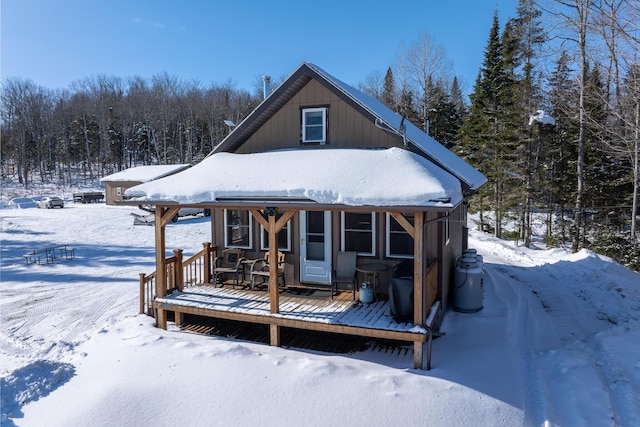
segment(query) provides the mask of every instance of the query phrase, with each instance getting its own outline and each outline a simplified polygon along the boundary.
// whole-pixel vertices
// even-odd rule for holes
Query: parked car
[[[180,217],[191,216],[196,216],[201,214],[206,217],[211,216],[211,210],[202,208],[181,208],[176,215],[172,218],[172,222],[177,222]],[[146,205],[139,205],[139,208],[144,211],[152,213],[155,213],[155,207]]]
[[[38,208],[44,208],[48,209],[57,207],[62,208],[64,207],[64,202],[60,197],[54,196],[48,196],[50,197],[45,197],[35,203]]]
[[[172,222],[177,222],[179,217],[192,216],[196,216],[200,214],[204,215],[203,216],[207,217],[211,215],[210,209],[196,208],[181,208],[178,212],[178,214],[172,218]]]

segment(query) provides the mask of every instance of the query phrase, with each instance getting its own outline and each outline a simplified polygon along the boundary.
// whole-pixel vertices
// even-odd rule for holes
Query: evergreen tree
[[[563,51],[559,57],[554,70],[549,80],[549,91],[548,95],[551,108],[550,114],[555,120],[555,131],[549,145],[545,147],[546,155],[546,166],[540,185],[545,189],[544,196],[550,213],[548,219],[548,233],[551,237],[551,213],[557,208],[560,214],[560,227],[557,234],[557,244],[562,245],[568,240],[570,231],[565,219],[570,218],[568,207],[572,198],[575,194],[577,148],[573,141],[579,127],[577,118],[578,110],[578,92],[573,80],[574,71],[569,66],[570,56]]]
[[[517,12],[517,17],[508,21],[502,34],[502,45],[505,71],[507,71],[508,81],[505,87],[505,98],[512,101],[512,107],[508,111],[510,117],[504,117],[511,127],[510,140],[517,155],[514,160],[513,177],[520,177],[520,182],[513,180],[511,188],[508,193],[511,197],[510,206],[517,211],[520,224],[520,236],[528,247],[531,241],[531,218],[533,207],[539,198],[539,178],[541,159],[544,155],[541,145],[540,133],[531,128],[530,116],[542,107],[541,95],[536,83],[535,62],[537,48],[545,39],[540,20],[541,12],[535,8],[534,0],[520,0]]]
[[[394,76],[391,67],[389,67],[385,75],[383,87],[382,97],[381,101],[389,108],[394,111],[398,112],[397,91]]]
[[[431,107],[427,112],[427,118],[429,125],[429,135],[446,147],[450,148],[454,145],[456,136],[461,124],[461,115],[456,111],[456,107],[441,80],[433,87]]]
[[[514,163],[514,140],[512,114],[513,102],[512,79],[505,67],[503,47],[499,34],[498,16],[496,11],[490,32],[482,68],[474,86],[474,90],[470,97],[471,101],[470,113],[460,130],[458,152],[487,177],[490,184],[483,186],[478,194],[480,198],[487,196],[491,201],[491,207],[495,215],[495,236],[500,237],[505,204],[505,192],[512,183],[513,174],[511,169]]]

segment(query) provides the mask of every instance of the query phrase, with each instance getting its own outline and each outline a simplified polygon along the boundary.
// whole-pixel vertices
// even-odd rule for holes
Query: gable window
[[[225,209],[224,219],[225,233],[225,247],[231,247],[249,249],[251,248],[252,236],[252,218],[250,212],[247,210],[229,210]]]
[[[327,107],[320,107],[318,108],[306,108],[302,109],[302,143],[315,143],[324,144],[326,143],[327,123]]]
[[[341,251],[356,251],[358,255],[371,256],[375,255],[375,213],[363,213],[341,212]]]
[[[278,243],[278,249],[282,251],[291,251],[291,221],[287,221],[287,222],[279,232],[277,237]],[[260,224],[261,234],[261,250],[268,250],[268,231]],[[276,222],[282,215],[279,211],[276,215]]]
[[[414,252],[414,239],[388,212],[386,215],[386,256],[392,258],[413,258]],[[413,225],[414,223],[414,214],[404,214],[405,218]]]

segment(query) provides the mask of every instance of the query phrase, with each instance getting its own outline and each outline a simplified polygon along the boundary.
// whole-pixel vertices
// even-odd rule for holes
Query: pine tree
[[[447,92],[443,81],[438,81],[434,87],[432,93],[432,101],[427,112],[427,118],[429,125],[429,135],[446,147],[451,148],[455,143],[455,137],[461,125],[461,115],[456,111],[456,106],[451,100],[451,96]]]
[[[398,112],[397,91],[394,76],[391,67],[389,67],[385,75],[381,102],[392,110]]]
[[[551,213],[557,208],[560,214],[560,229],[558,235],[558,243],[562,244],[569,239],[569,227],[566,222],[570,201],[575,195],[577,146],[572,142],[579,129],[578,114],[578,91],[573,82],[573,70],[568,66],[570,59],[569,55],[563,52],[559,57],[549,82],[550,89],[548,95],[551,106],[550,114],[555,120],[555,132],[546,149],[547,154],[546,169],[541,184],[545,190],[545,199],[550,213],[548,219],[548,234],[551,235]]]
[[[510,137],[516,154],[512,175],[521,177],[521,181],[514,180],[508,193],[512,199],[510,204],[512,208],[518,211],[520,223],[520,236],[527,247],[530,245],[532,233],[531,226],[532,209],[539,198],[539,170],[542,156],[540,134],[532,129],[529,118],[541,108],[541,93],[536,83],[535,61],[537,48],[545,39],[540,20],[541,12],[535,8],[534,0],[520,0],[517,12],[517,17],[508,21],[502,35],[502,47],[504,59],[504,65],[509,80],[505,87],[506,98],[512,102],[512,107],[508,111],[509,117],[504,117],[511,127]]]
[[[495,236],[500,237],[505,204],[505,192],[512,184],[512,167],[514,163],[514,145],[513,122],[511,117],[513,105],[513,85],[511,77],[505,67],[503,47],[499,34],[498,16],[496,11],[490,32],[482,68],[474,86],[474,90],[470,97],[471,101],[470,113],[461,128],[459,135],[460,146],[457,151],[486,176],[490,183],[482,188],[478,195],[481,199],[487,196],[491,201],[491,207],[495,215]]]

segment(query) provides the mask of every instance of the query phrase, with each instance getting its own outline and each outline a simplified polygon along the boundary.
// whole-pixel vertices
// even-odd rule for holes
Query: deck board
[[[197,309],[216,318],[216,313],[236,313],[253,319],[265,317],[278,318],[327,325],[372,329],[383,331],[400,332],[426,336],[427,330],[423,327],[403,322],[395,322],[389,312],[389,305],[387,301],[379,301],[366,305],[348,298],[316,298],[281,294],[279,298],[280,312],[273,315],[270,311],[269,293],[265,292],[209,286],[195,286],[156,300],[166,310]]]

